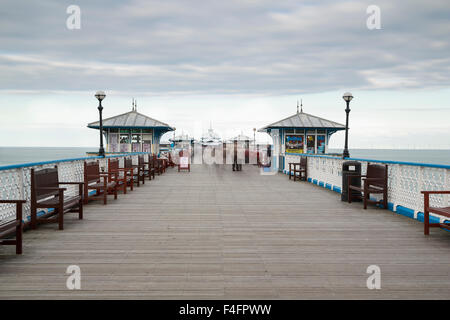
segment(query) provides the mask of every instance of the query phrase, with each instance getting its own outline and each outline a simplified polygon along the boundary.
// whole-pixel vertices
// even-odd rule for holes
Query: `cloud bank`
[[[68,30],[66,25],[68,1],[43,1],[3,0],[0,12],[0,88],[4,92],[21,90],[25,92],[54,91],[90,91],[98,87],[117,92],[137,92],[143,95],[162,94],[251,94],[278,95],[323,92],[344,88],[361,89],[403,89],[448,87],[450,83],[449,2],[440,0],[424,1],[412,0],[406,1],[293,1],[239,0],[219,1],[181,0],[76,1],[81,9],[81,30]],[[366,26],[366,9],[372,3],[381,8],[381,30],[368,30]]]

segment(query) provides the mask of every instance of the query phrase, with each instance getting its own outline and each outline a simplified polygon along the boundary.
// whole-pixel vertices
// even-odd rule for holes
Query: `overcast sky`
[[[294,114],[298,98],[303,100],[305,111],[341,123],[345,122],[343,93],[350,90],[356,98],[351,102],[350,148],[450,148],[450,4],[449,0],[353,1],[277,1],[255,0],[197,1],[145,0],[121,1],[1,0],[0,11],[0,146],[97,146],[98,132],[85,127],[87,123],[97,120],[96,100],[93,96],[96,90],[105,90],[104,113],[108,117],[131,110],[131,97],[137,98],[139,111],[198,137],[211,124],[226,139],[241,132],[252,136],[252,130]],[[368,30],[366,8],[373,3],[381,8],[381,29]],[[77,4],[81,10],[81,29],[69,30],[66,25],[68,5]],[[333,135],[330,147],[343,147],[343,133]]]

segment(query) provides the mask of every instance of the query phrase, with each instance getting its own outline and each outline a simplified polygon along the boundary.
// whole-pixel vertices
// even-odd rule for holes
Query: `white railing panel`
[[[361,163],[361,174],[366,174],[368,163],[388,164],[388,202],[392,203],[394,212],[398,205],[413,210],[416,216],[418,212],[423,212],[423,196],[420,191],[445,190],[450,190],[450,166],[442,165],[418,164],[390,161],[369,160],[361,159],[344,159],[335,157],[301,154],[297,155],[293,154],[285,154],[285,165],[286,173],[289,169],[289,163],[299,162],[300,156],[307,156],[308,179],[332,188],[333,189],[342,190],[342,165],[344,161],[354,160]],[[450,207],[450,195],[432,195],[430,198],[430,205],[437,207]],[[374,195],[376,199],[381,199],[381,195]],[[440,217],[442,221],[448,218]]]
[[[92,157],[69,160],[58,160],[46,162],[0,167],[0,199],[15,200],[24,200],[28,201],[23,206],[23,220],[28,222],[31,211],[31,170],[41,170],[39,169],[58,167],[58,171],[59,181],[64,182],[83,182],[84,178],[84,161],[99,161],[100,167],[102,171],[107,171],[108,158],[119,158],[121,167],[123,167],[125,158],[130,156],[133,160],[133,164],[138,164],[138,155],[146,155],[146,153],[134,153],[132,154],[126,154],[110,156],[104,158]],[[14,204],[0,204],[0,223],[10,220],[15,218],[16,213]],[[78,194],[78,186],[74,185],[65,185],[62,187],[67,188],[66,194],[70,196]]]

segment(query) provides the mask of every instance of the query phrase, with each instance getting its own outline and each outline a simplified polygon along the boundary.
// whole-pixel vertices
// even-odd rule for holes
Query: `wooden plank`
[[[78,221],[76,214],[65,215],[65,231],[58,231],[52,226],[45,225],[24,234],[24,254],[17,257],[11,247],[0,247],[0,299],[225,299],[229,298],[240,299],[308,299],[315,298],[338,299],[450,299],[450,233],[432,228],[430,236],[424,237],[421,223],[387,211],[372,207],[362,210],[362,204],[341,202],[338,194],[305,182],[294,182],[284,175],[261,176],[255,166],[244,166],[242,172],[231,172],[231,166],[203,166],[193,165],[189,174],[179,174],[176,169],[168,169],[166,173],[125,195],[119,194],[119,200],[109,200],[107,207],[95,201],[85,207],[84,220]],[[66,268],[70,265],[79,265],[82,273],[82,291],[66,290]],[[380,266],[382,275],[381,290],[366,289],[367,267],[373,264]]]

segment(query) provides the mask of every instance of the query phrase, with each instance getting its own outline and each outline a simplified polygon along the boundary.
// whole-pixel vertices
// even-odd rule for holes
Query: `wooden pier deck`
[[[65,231],[57,231],[55,225],[46,225],[24,234],[24,255],[16,256],[12,247],[0,246],[0,299],[81,299],[313,299],[317,298],[334,299],[450,299],[450,233],[434,229],[429,237],[424,237],[421,223],[375,207],[363,211],[361,203],[346,204],[340,201],[338,194],[309,183],[289,181],[286,175],[260,176],[256,167],[244,166],[243,172],[232,172],[230,166],[193,166],[191,173],[179,173],[174,169],[126,195],[120,195],[117,201],[111,200],[108,206],[92,203],[85,207],[85,220],[79,222],[75,216],[66,215]],[[65,269],[70,265],[78,265],[81,269],[81,290],[67,290]],[[370,290],[366,288],[367,267],[374,264],[381,268],[381,290]]]

